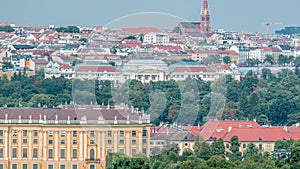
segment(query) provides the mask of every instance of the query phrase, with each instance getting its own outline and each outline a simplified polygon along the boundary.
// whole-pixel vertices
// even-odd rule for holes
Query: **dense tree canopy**
[[[60,33],[80,33],[80,29],[76,26],[70,26],[66,27],[60,27],[56,28],[56,31]]]
[[[166,151],[162,151],[159,153],[148,158],[138,155],[132,158],[127,157],[123,155],[115,154],[117,155],[108,155],[107,160],[107,168],[115,168],[134,169],[138,167],[140,168],[163,169],[230,169],[284,169],[299,168],[300,164],[300,141],[294,142],[291,146],[292,155],[288,158],[276,159],[267,153],[261,153],[257,147],[252,143],[248,144],[247,148],[243,155],[236,159],[231,158],[232,155],[226,155],[229,157],[229,161],[223,153],[218,155],[213,153],[209,153],[204,156],[199,156],[200,151],[202,142],[198,139],[195,146],[195,151],[186,150],[180,155],[173,149],[166,149]],[[238,145],[238,138],[234,137],[231,142],[232,145]],[[214,143],[221,142],[224,144],[221,140],[215,140]],[[214,147],[213,145],[207,145],[208,149]]]
[[[189,78],[181,82],[177,82],[173,80],[153,82],[149,84],[144,84],[136,80],[130,80],[121,86],[117,87],[109,81],[85,81],[68,80],[61,77],[57,78],[44,79],[44,72],[37,71],[35,76],[30,77],[26,77],[23,72],[15,72],[10,82],[5,74],[0,81],[0,106],[8,105],[8,107],[31,106],[35,107],[39,105],[36,100],[41,100],[42,107],[45,103],[49,107],[53,107],[73,101],[88,104],[97,104],[111,105],[124,103],[139,110],[143,110],[152,116],[151,120],[155,124],[162,122],[174,123],[174,122],[186,125],[196,125],[205,123],[208,119],[239,119],[243,120],[250,119],[256,119],[261,125],[291,125],[300,121],[300,79],[298,75],[288,70],[284,70],[275,76],[267,69],[263,71],[262,78],[258,78],[253,72],[249,71],[244,79],[239,81],[235,80],[229,76],[216,82],[207,82],[200,80],[194,80]]]
[[[14,32],[14,28],[10,26],[0,26],[0,32]]]

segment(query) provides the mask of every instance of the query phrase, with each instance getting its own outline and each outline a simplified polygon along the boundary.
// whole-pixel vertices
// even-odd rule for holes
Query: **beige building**
[[[37,108],[37,109],[30,108],[16,109],[0,109],[0,169],[97,169],[105,168],[106,163],[105,158],[109,152],[117,152],[132,156],[136,154],[143,153],[148,156],[150,151],[150,116],[127,108],[119,109],[109,109],[102,107],[82,106],[80,107],[66,107],[58,109]]]

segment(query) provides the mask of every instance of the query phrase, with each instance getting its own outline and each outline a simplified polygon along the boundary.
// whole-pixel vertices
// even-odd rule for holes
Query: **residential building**
[[[144,37],[143,42],[149,44],[165,44],[169,43],[170,39],[169,35],[164,33],[148,33],[150,34],[145,34]]]

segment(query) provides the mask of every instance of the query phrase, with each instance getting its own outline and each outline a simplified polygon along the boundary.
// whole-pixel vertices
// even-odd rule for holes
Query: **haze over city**
[[[135,13],[148,12],[159,12],[166,13],[180,17],[190,21],[199,21],[199,15],[201,8],[202,0],[193,1],[171,0],[158,1],[160,0],[145,1],[131,0],[127,1],[115,0],[108,1],[90,0],[83,1],[79,0],[66,0],[62,1],[58,0],[47,1],[31,0],[25,1],[12,0],[8,1],[2,1],[0,9],[0,20],[19,25],[47,25],[51,24],[58,25],[105,25],[115,19]],[[300,12],[297,8],[300,4],[299,0],[289,0],[285,1],[275,0],[254,0],[250,1],[230,0],[223,1],[211,0],[209,3],[211,14],[211,23],[212,29],[217,29],[222,28],[228,31],[265,32],[266,28],[264,23],[269,22],[279,22],[283,24],[271,26],[272,33],[276,29],[286,26],[296,26],[300,25],[297,16],[300,16]]]

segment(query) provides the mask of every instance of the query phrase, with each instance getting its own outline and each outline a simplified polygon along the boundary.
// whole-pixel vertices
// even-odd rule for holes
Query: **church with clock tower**
[[[208,1],[206,0],[204,0],[203,3],[203,4],[200,17],[200,32],[203,33],[210,33],[211,29],[210,31],[211,28],[210,27],[210,14],[208,5]]]
[[[208,4],[208,0],[203,0],[203,2],[200,14],[200,22],[180,22],[176,28],[175,26],[174,32],[180,33],[180,34],[189,36],[200,37],[207,37],[212,35],[211,31],[210,20],[210,13]]]

